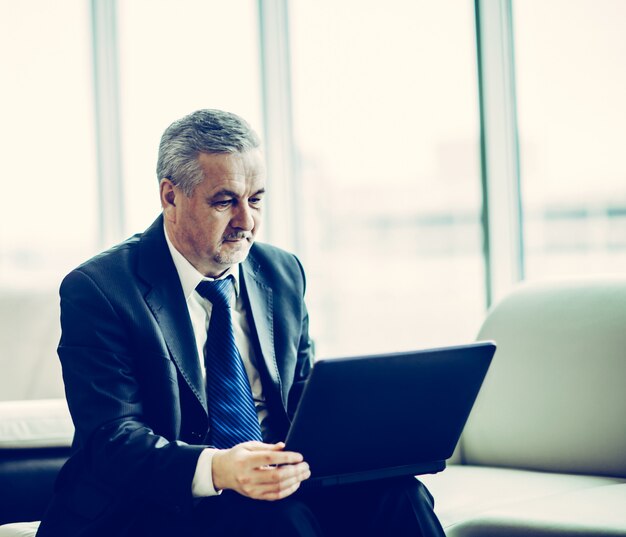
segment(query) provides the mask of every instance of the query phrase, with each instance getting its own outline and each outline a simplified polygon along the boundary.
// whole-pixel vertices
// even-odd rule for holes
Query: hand
[[[232,448],[217,451],[213,457],[212,467],[213,477],[213,483],[216,489],[232,489],[240,494],[254,499],[269,500],[276,500],[284,498],[294,493],[299,487],[302,481],[309,478],[311,474],[307,463],[303,461],[303,457],[300,453],[284,451],[285,444],[281,442],[274,444],[268,444],[256,441],[251,441],[236,445]]]

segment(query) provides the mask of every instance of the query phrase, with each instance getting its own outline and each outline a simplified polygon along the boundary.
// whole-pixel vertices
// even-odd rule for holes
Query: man
[[[265,190],[265,172],[258,137],[239,116],[215,110],[200,110],[172,124],[162,136],[157,167],[162,213],[147,231],[84,263],[65,278],[60,290],[62,335],[59,348],[68,402],[76,428],[73,453],[58,478],[54,499],[40,527],[38,536],[146,535],[163,536],[309,536],[358,534],[444,535],[432,509],[432,498],[419,482],[412,478],[308,491],[298,489],[311,472],[300,454],[284,450],[284,439],[312,362],[303,268],[294,256],[271,246],[253,243],[259,228]],[[384,449],[385,439],[374,438],[362,449]]]

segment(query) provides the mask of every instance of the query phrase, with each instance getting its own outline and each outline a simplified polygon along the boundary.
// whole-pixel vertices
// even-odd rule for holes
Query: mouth
[[[242,235],[238,235],[228,236],[223,238],[223,242],[236,244],[244,242],[248,242],[252,239],[248,235],[240,234]]]

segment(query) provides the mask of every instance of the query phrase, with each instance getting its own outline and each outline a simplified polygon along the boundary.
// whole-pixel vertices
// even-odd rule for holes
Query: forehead
[[[227,185],[237,185],[245,187],[263,188],[265,180],[265,166],[261,152],[257,148],[241,153],[233,153],[217,154],[201,153],[198,157],[198,161],[204,173],[204,180],[202,185],[209,190],[216,189]]]

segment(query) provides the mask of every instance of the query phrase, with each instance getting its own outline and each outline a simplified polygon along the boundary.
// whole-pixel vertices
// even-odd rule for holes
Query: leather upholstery
[[[459,448],[461,465],[449,465],[445,472],[422,479],[436,498],[435,508],[449,537],[581,536],[626,536],[626,388],[626,278],[605,278],[524,284],[490,310],[477,339],[494,339],[498,347],[492,366],[463,434]]]
[[[576,473],[626,477],[626,390],[624,384],[626,377],[626,279],[607,278],[523,285],[493,308],[480,330],[479,339],[495,339],[499,348],[463,435],[462,446],[463,459],[466,463]]]

